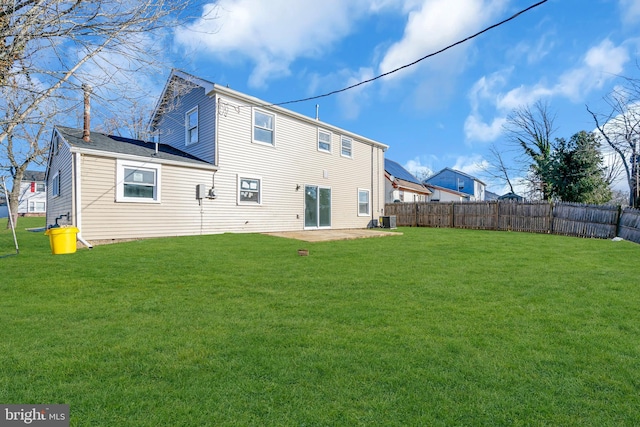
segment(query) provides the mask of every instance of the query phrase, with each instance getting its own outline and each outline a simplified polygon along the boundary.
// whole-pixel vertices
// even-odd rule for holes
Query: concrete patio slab
[[[299,231],[279,232],[265,233],[263,234],[274,236],[300,240],[310,242],[317,242],[339,240],[343,240],[378,237],[394,236],[402,235],[402,232],[385,231],[373,229],[347,229],[343,230],[309,230]]]

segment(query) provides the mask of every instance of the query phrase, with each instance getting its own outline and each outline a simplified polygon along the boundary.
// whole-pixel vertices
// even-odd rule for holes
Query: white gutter
[[[74,164],[75,166],[74,183],[76,199],[75,210],[75,218],[76,226],[79,230],[76,236],[77,240],[90,249],[94,247],[82,237],[82,216],[81,212],[82,208],[81,197],[81,155],[79,152],[75,152],[74,155],[75,159]]]

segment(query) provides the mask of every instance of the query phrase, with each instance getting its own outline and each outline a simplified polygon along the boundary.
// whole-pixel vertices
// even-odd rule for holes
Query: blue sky
[[[435,172],[449,166],[485,179],[493,192],[504,193],[504,188],[484,175],[481,166],[491,160],[488,149],[492,143],[503,148],[505,141],[501,126],[510,110],[543,99],[556,115],[557,137],[569,137],[578,131],[595,128],[585,104],[596,110],[605,108],[601,98],[620,82],[616,75],[640,76],[640,0],[550,0],[502,26],[412,67],[341,94],[284,106],[305,115],[314,116],[318,103],[320,119],[391,146],[385,155],[414,171],[427,168]],[[222,0],[197,11],[199,18],[176,30],[171,38],[170,57],[174,67],[273,103],[277,103],[327,93],[397,68],[467,37],[531,5],[538,1],[480,0]]]

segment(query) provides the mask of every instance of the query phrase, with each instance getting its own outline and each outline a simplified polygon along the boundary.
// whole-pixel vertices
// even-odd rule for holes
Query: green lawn
[[[69,403],[72,426],[433,426],[442,425],[603,426],[640,425],[640,244],[520,233],[418,228],[401,228],[402,236],[334,242],[308,243],[270,236],[233,234],[148,240],[84,249],[69,255],[50,255],[47,236],[23,230],[43,224],[41,219],[19,219],[20,255],[0,258],[0,403]],[[0,255],[13,253],[13,239],[1,224]],[[299,247],[311,250],[308,258],[296,255]]]

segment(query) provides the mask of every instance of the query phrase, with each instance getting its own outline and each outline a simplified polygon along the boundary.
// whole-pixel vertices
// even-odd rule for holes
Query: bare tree
[[[518,172],[508,166],[506,161],[504,159],[503,152],[493,143],[489,149],[490,155],[489,163],[482,165],[480,165],[486,176],[490,179],[504,183],[510,188],[510,192],[515,194],[512,178],[513,174]]]
[[[43,134],[51,125],[53,118],[60,120],[61,114],[79,105],[81,97],[81,85],[86,82],[92,84],[97,99],[107,103],[120,99],[140,99],[146,95],[139,82],[159,74],[162,63],[165,32],[188,18],[187,14],[199,0],[174,1],[165,0],[1,0],[0,6],[0,111],[5,112],[0,119],[0,166],[11,171],[14,191],[20,187],[22,173],[31,162],[43,162],[48,141]]]
[[[525,106],[517,108],[508,116],[504,128],[508,140],[520,153],[516,158],[521,167],[519,171],[525,175],[533,192],[539,194],[543,200],[548,200],[550,196],[549,187],[542,176],[554,147],[552,137],[555,131],[554,124],[555,116],[549,112],[548,104],[538,101],[532,106]]]
[[[593,111],[587,106],[587,110],[593,117],[597,130],[602,138],[617,155],[618,160],[624,171],[629,189],[629,205],[640,208],[640,170],[638,166],[640,154],[638,147],[640,140],[640,79],[624,78],[625,83],[617,87],[604,98],[610,112],[602,114]]]

